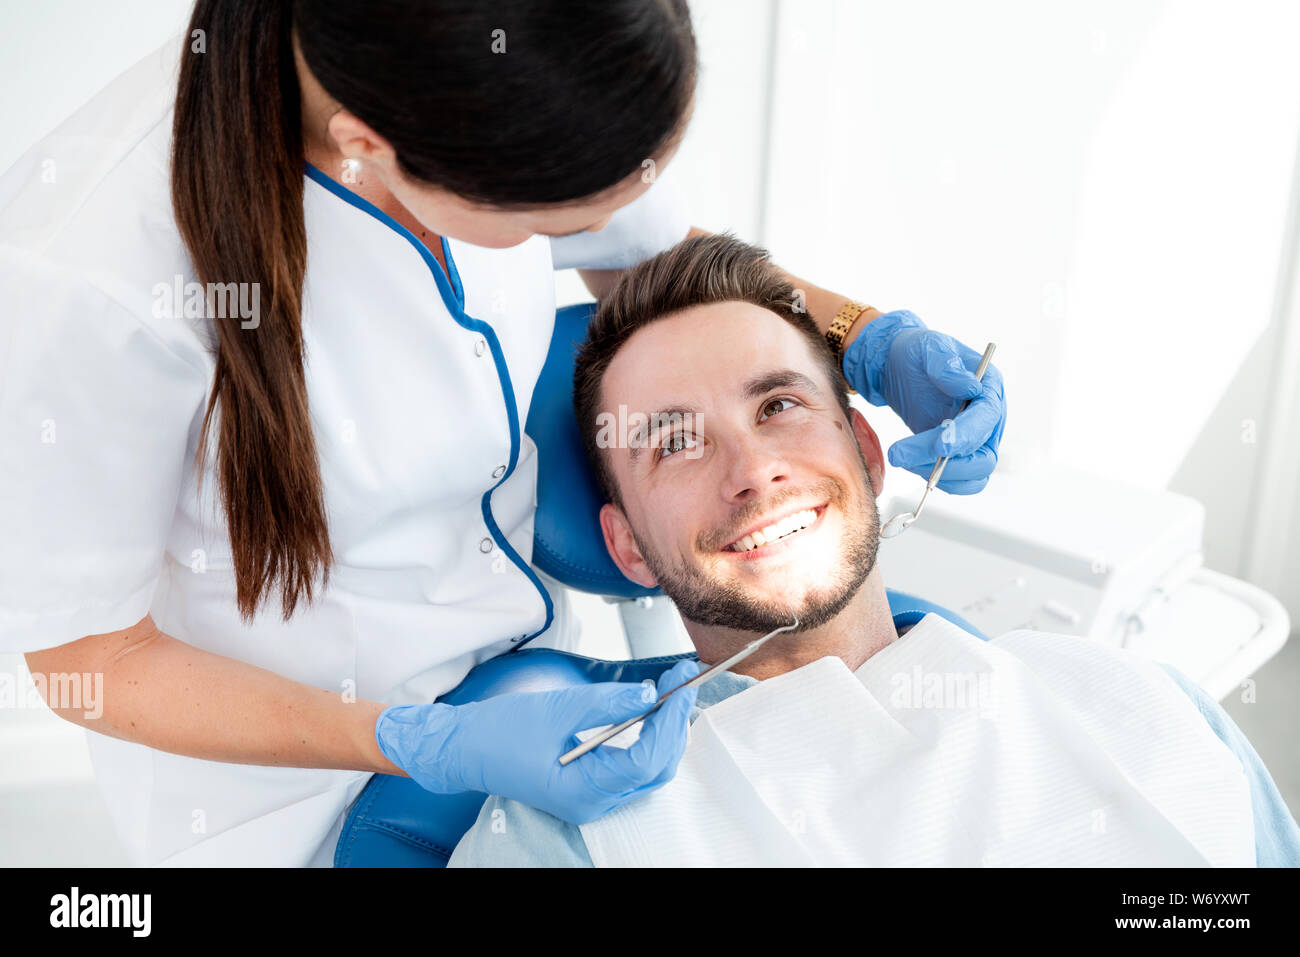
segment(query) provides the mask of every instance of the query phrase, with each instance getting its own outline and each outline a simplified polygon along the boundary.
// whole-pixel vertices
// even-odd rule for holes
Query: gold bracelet
[[[855,301],[848,301],[838,312],[825,335],[827,341],[841,367],[843,362],[845,345],[844,339],[849,330],[860,315],[872,307]],[[850,386],[849,391],[850,395],[857,395],[856,391]]]
[[[842,362],[845,344],[844,338],[855,321],[861,314],[871,308],[869,305],[854,301],[848,301],[841,308],[835,317],[825,335],[826,339],[838,361]]]

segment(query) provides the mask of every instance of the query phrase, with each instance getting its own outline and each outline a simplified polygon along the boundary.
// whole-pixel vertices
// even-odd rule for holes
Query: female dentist
[[[564,624],[564,608],[530,567],[537,451],[521,430],[554,324],[553,269],[576,266],[598,297],[621,270],[685,237],[690,226],[664,172],[690,119],[696,50],[684,0],[407,0],[198,0],[187,35],[125,73],[0,178],[0,650],[24,652],[38,687],[57,713],[87,728],[96,776],[134,863],[328,865],[345,812],[372,772],[409,775],[431,791],[485,790],[581,823],[670,780],[683,750],[692,695],[677,694],[628,750],[602,748],[564,769],[556,761],[577,731],[642,711],[642,686],[619,684],[502,697],[458,707],[431,703],[478,664]],[[813,318],[845,346],[848,381],[872,402],[893,405],[917,434],[895,445],[890,460],[924,475],[939,454],[952,454],[943,488],[976,492],[993,469],[1004,416],[1000,376],[974,382],[975,353],[904,312],[885,314],[799,280]],[[664,688],[696,673],[682,662],[660,681]]]

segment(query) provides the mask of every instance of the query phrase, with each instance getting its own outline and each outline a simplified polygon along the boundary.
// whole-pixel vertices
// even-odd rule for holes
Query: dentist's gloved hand
[[[438,793],[477,791],[515,799],[575,825],[589,822],[631,799],[657,789],[672,778],[686,746],[689,717],[697,695],[695,687],[679,690],[642,724],[639,739],[627,750],[605,744],[562,767],[557,758],[580,743],[575,732],[618,722],[645,712],[660,695],[699,674],[699,662],[685,658],[659,677],[656,688],[648,681],[643,684],[607,682],[544,692],[512,693],[457,706],[438,703],[390,707],[379,715],[374,733],[384,755],[426,789]]]
[[[1003,377],[992,362],[980,381],[974,375],[983,354],[944,334],[929,329],[909,310],[898,310],[878,316],[867,324],[845,352],[843,366],[848,383],[874,405],[889,405],[915,434],[894,443],[887,452],[890,464],[927,478],[939,456],[951,456],[937,487],[947,493],[968,494],[983,490],[995,467],[1006,416]],[[965,400],[972,400],[969,408],[959,412]]]

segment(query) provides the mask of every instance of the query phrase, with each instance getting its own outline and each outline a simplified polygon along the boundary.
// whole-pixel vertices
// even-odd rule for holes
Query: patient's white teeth
[[[775,541],[812,525],[817,519],[817,509],[809,509],[790,516],[744,537],[729,547],[732,551],[745,552]]]

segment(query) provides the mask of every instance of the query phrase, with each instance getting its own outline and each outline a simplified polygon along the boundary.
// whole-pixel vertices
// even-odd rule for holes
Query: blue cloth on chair
[[[1257,867],[1300,867],[1300,828],[1287,807],[1267,769],[1249,741],[1219,704],[1203,689],[1172,666],[1160,662],[1162,668],[1192,700],[1217,736],[1232,750],[1241,763],[1249,782],[1255,832]]]

